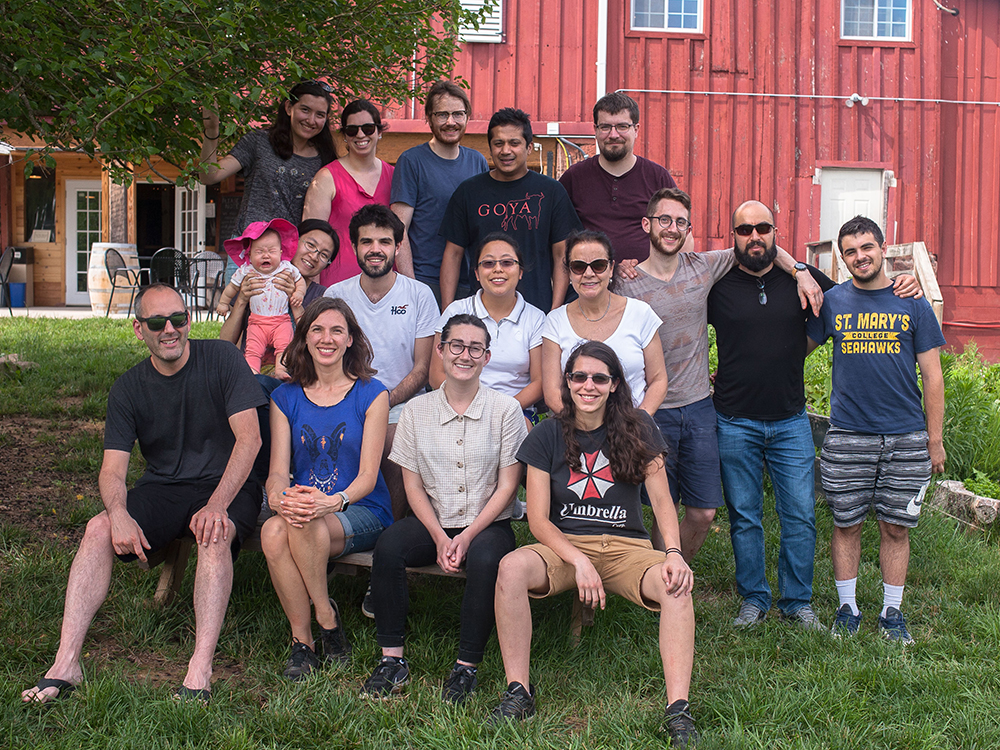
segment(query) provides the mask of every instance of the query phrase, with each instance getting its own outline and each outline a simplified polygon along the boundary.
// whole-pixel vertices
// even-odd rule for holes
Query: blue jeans
[[[765,548],[763,525],[763,466],[767,466],[774,491],[776,510],[781,527],[778,569],[778,609],[787,614],[792,614],[811,600],[816,537],[814,471],[815,451],[809,422],[804,409],[789,419],[769,421],[754,420],[717,414],[718,439],[724,495],[729,515],[738,591],[745,601],[751,602],[766,612],[771,608],[771,592],[765,574]]]

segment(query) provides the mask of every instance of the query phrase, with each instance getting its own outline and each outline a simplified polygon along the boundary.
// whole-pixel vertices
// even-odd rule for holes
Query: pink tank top
[[[361,273],[350,239],[349,228],[350,219],[357,210],[366,205],[375,204],[390,205],[393,166],[383,161],[380,178],[373,196],[369,195],[354,179],[339,161],[335,160],[324,167],[330,171],[334,181],[336,193],[331,205],[329,222],[338,235],[340,242],[338,257],[320,275],[320,283],[326,286],[356,276]]]

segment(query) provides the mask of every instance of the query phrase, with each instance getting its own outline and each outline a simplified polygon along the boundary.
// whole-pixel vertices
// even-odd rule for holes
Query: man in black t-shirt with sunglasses
[[[148,347],[151,356],[123,374],[109,392],[103,462],[98,482],[105,510],[90,520],[70,571],[59,648],[53,665],[38,683],[21,694],[24,702],[48,702],[69,695],[84,678],[80,662],[85,636],[108,591],[115,555],[124,561],[146,558],[190,530],[199,548],[195,580],[195,644],[185,677],[173,695],[179,700],[209,701],[213,657],[231,591],[234,557],[241,541],[254,531],[261,499],[260,484],[247,478],[261,443],[256,408],[264,403],[263,393],[239,352],[231,343],[215,340],[189,342],[190,316],[180,295],[168,285],[154,284],[140,291],[135,300],[134,334]],[[131,450],[137,439],[147,468],[131,491],[125,486]]]

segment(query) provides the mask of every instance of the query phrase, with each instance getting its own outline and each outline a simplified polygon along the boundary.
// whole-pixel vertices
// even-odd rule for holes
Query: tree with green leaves
[[[220,113],[223,143],[229,145],[253,122],[269,121],[291,83],[308,78],[327,81],[341,103],[362,95],[383,103],[401,102],[428,82],[451,74],[460,24],[477,25],[482,13],[463,10],[459,0],[340,0],[269,2],[262,0],[25,0],[5,4],[0,20],[0,138],[11,131],[45,142],[44,156],[56,148],[99,155],[116,180],[130,180],[132,168],[157,156],[182,168],[182,180],[193,176],[202,138],[202,104],[210,105]]]

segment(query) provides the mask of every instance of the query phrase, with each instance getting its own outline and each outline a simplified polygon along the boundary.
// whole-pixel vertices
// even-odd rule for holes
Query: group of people
[[[172,288],[154,284],[137,295],[134,329],[152,356],[119,378],[110,394],[100,487],[106,510],[90,522],[71,572],[56,663],[23,700],[47,701],[70,692],[81,680],[80,654],[88,625],[106,594],[114,558],[144,558],[190,528],[200,548],[195,582],[196,644],[178,698],[208,701],[212,658],[232,582],[232,559],[256,523],[264,480],[267,510],[260,535],[271,577],[291,627],[292,647],[283,675],[296,681],[325,664],[349,661],[352,646],[326,578],[330,558],[373,549],[371,584],[362,609],[373,618],[382,655],[361,693],[379,699],[400,692],[411,676],[404,649],[408,600],[406,567],[435,563],[446,572],[466,571],[457,659],[442,688],[445,700],[459,704],[477,687],[477,669],[496,624],[508,686],[490,721],[525,719],[536,711],[530,674],[531,600],[575,588],[584,605],[604,608],[608,590],[660,614],[659,641],[666,687],[665,732],[677,747],[697,738],[688,698],[694,651],[693,561],[723,503],[727,506],[741,606],[732,624],[748,629],[766,618],[773,601],[764,566],[763,468],[770,474],[781,529],[777,607],[784,621],[825,631],[811,604],[815,550],[814,448],[804,403],[803,364],[809,350],[835,338],[831,428],[822,452],[822,479],[835,524],[832,551],[839,602],[833,634],[854,635],[862,620],[855,596],[862,523],[873,505],[879,523],[885,597],[877,625],[890,640],[911,641],[901,607],[909,540],[932,471],[943,471],[941,331],[913,276],[887,277],[879,225],[861,216],[844,225],[837,242],[852,279],[839,286],[777,247],[774,213],[760,201],[746,201],[732,213],[732,249],[694,253],[691,201],[663,167],[635,155],[639,106],[623,93],[608,94],[593,107],[597,155],[571,167],[558,181],[528,170],[531,119],[513,107],[494,113],[487,132],[492,164],[460,144],[472,109],[466,92],[448,80],[430,87],[425,105],[431,140],[402,154],[394,170],[374,156],[383,125],[375,105],[361,99],[346,106],[340,124],[348,155],[337,159],[327,123],[332,98],[326,85],[312,80],[293,87],[269,133],[252,133],[220,160],[210,137],[219,120],[206,109],[205,180],[246,172],[240,234],[226,243],[230,256],[250,264],[228,287],[219,309],[229,313],[219,338],[245,345],[247,367],[227,343],[188,340],[189,315]],[[511,523],[523,482],[533,544],[517,549]],[[124,486],[128,454],[137,439],[148,469],[131,491]],[[707,323],[715,326],[720,362],[711,392]],[[274,349],[276,380],[259,374],[265,349]],[[644,525],[643,503],[652,507],[652,529]]]

